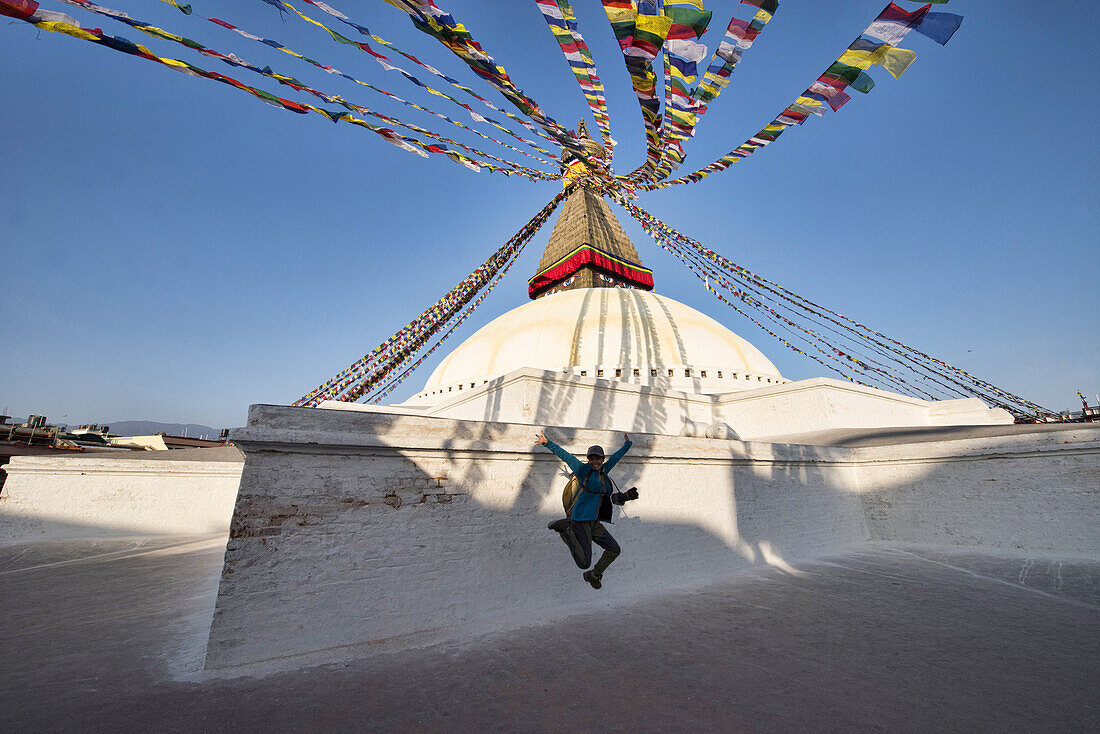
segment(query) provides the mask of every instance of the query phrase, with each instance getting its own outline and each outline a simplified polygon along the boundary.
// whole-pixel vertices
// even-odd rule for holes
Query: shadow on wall
[[[1048,456],[1024,456],[1011,463],[961,458],[938,464],[904,454],[870,455],[862,468],[846,450],[637,435],[636,446],[612,473],[622,487],[640,486],[642,498],[626,506],[610,529],[624,549],[599,594],[584,584],[564,545],[544,524],[562,515],[563,463],[535,443],[533,426],[379,414],[257,406],[241,438],[247,457],[221,576],[218,610],[211,633],[209,667],[222,667],[368,644],[403,645],[426,634],[462,635],[478,624],[501,629],[718,579],[757,563],[794,575],[794,562],[858,545],[869,539],[927,542],[1013,547],[1004,537],[1020,538],[1030,547],[1065,550],[1072,527],[1095,543],[1096,494],[1076,466]],[[554,440],[574,451],[599,442],[611,451],[618,446],[616,433],[583,429],[552,429]],[[1079,504],[1035,491],[1041,473],[1056,484],[1078,488]],[[1063,546],[1044,546],[1024,534],[1052,529],[1062,535]],[[117,533],[111,524],[72,524],[91,533]],[[984,534],[962,531],[966,523],[979,523]]]
[[[655,437],[642,435],[612,474],[622,487],[640,486],[642,498],[627,505],[609,529],[624,548],[598,595],[585,583],[558,535],[546,529],[546,521],[562,516],[561,494],[566,478],[558,458],[534,444],[534,426],[348,412],[258,406],[256,435],[236,434],[247,459],[229,541],[207,667],[218,667],[386,640],[470,623],[504,627],[713,580],[760,562],[794,574],[790,561],[856,545],[868,537],[858,497],[842,486],[848,478],[826,465],[790,466],[766,451],[749,460],[737,451],[746,445],[699,439],[675,439],[681,458],[654,448]],[[613,451],[613,433],[579,429],[555,429],[553,439],[569,449],[600,442]],[[283,437],[295,424],[304,442],[275,447],[262,442],[264,430]],[[330,442],[343,434],[360,446],[338,446],[305,437],[323,428]],[[684,448],[700,448],[701,461],[683,460]]]
[[[641,298],[616,299],[621,312],[619,321],[622,325],[622,332],[619,336],[620,353],[616,364],[628,364],[630,355],[640,355],[644,362],[652,365],[665,363],[672,356],[663,354],[658,333],[654,327],[648,304]],[[576,364],[580,358],[578,353],[589,339],[598,340],[594,352],[603,354],[603,344],[607,337],[606,332],[585,333],[580,329],[590,308],[597,307],[601,309],[601,323],[608,323],[607,312],[610,298],[602,297],[607,289],[595,288],[585,292],[572,340],[573,350],[569,362]],[[536,397],[531,415],[536,422],[544,422],[547,416],[562,416],[568,413],[577,393],[575,387],[565,383],[544,384]],[[667,424],[668,399],[657,399],[644,393],[626,423],[631,430],[644,433],[658,431]],[[611,416],[616,416],[618,393],[612,390],[595,392],[595,399],[588,406],[585,418],[579,420],[580,426],[598,429],[610,429]],[[496,392],[484,411],[483,420],[489,421],[496,420],[500,414],[500,393]],[[669,318],[669,325],[677,334],[680,363],[686,361],[686,353],[675,322]],[[687,419],[689,415],[686,404],[682,408],[682,418]]]
[[[1090,447],[1065,445],[1037,450],[992,451],[979,458],[966,455],[930,460],[920,444],[859,450],[857,457],[878,456],[879,460],[858,464],[859,497],[872,540],[912,544],[1037,552],[1094,559],[1100,558],[1100,530],[1095,522],[1100,513],[1100,496],[1096,481],[1100,449],[1093,443]]]
[[[744,518],[739,518],[734,475],[732,471],[729,476],[717,480],[726,489],[713,498],[714,516],[726,515],[728,522],[703,522],[701,527],[723,542],[728,549],[748,563],[765,562],[780,568],[789,567],[777,550],[782,544],[764,540],[754,545],[743,538],[742,527],[747,519],[749,527],[756,528],[762,518],[759,512]],[[677,355],[663,354],[659,335],[653,326],[656,316],[642,298],[617,300],[622,309],[619,364],[626,364],[628,354],[643,354],[647,364],[686,363],[688,358],[678,326],[665,309],[664,318],[675,335]],[[808,478],[806,467],[790,467],[777,470],[775,463],[753,469],[759,478],[786,487],[772,499],[774,508],[798,512],[801,508],[790,506],[790,499],[800,497],[789,485],[793,482],[821,497],[820,492],[845,503],[844,522],[862,523],[853,513],[847,490],[834,486],[822,476],[815,477],[816,487],[807,487]],[[645,433],[667,426],[669,400],[643,394],[627,421],[635,432]],[[568,383],[550,383],[539,392],[533,414],[536,420],[549,415],[563,415],[572,404],[578,391]],[[610,430],[609,417],[616,415],[618,392],[610,390],[598,392],[588,408],[584,427]],[[549,460],[560,467],[550,490],[534,489],[538,506],[551,515],[560,514],[551,498],[558,496],[569,475],[564,465],[551,455]],[[585,339],[605,340],[604,333],[586,334],[579,330],[596,297],[600,309],[608,309],[608,299],[600,297],[602,289],[591,289],[585,295],[573,341],[578,348]],[[637,451],[634,456],[628,455],[614,473],[623,487],[647,483]],[[466,440],[492,441],[493,423],[470,423],[459,424],[454,440],[445,442],[449,447]],[[528,499],[532,485],[544,485],[548,480],[539,475],[537,462],[519,482],[521,488],[512,507],[521,507]],[[550,438],[569,449],[569,435],[577,431],[548,426]],[[686,472],[681,468],[673,482],[664,486],[665,492],[684,482],[691,484],[690,468]],[[484,416],[487,421],[499,414],[500,405],[490,402]],[[673,497],[663,509],[675,517],[680,514]],[[475,482],[485,479],[484,472],[476,468],[469,478]],[[633,503],[620,512],[643,512],[639,503]],[[681,419],[691,420],[686,400],[681,407]],[[531,426],[532,451],[549,453],[533,445],[533,438],[538,426]],[[615,434],[616,440],[605,448],[609,453],[618,447],[619,434]],[[673,549],[667,549],[658,555],[671,558],[678,553]],[[602,313],[600,323],[607,323],[606,313]],[[823,540],[819,533],[811,533],[812,537]],[[718,417],[712,407],[711,421]],[[867,539],[865,528],[859,539]]]

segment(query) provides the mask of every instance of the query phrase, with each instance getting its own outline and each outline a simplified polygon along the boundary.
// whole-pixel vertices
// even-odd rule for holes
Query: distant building
[[[208,448],[222,446],[227,443],[226,432],[224,431],[221,439],[214,440],[177,436],[172,436],[162,433],[140,436],[108,436],[108,443],[113,447],[140,450],[168,450],[190,448]]]
[[[0,441],[19,443],[31,446],[54,446],[59,430],[57,426],[48,425],[44,415],[30,415],[25,422],[17,424],[11,421],[11,416],[0,416]]]
[[[228,430],[222,430],[219,440],[213,440],[167,435],[163,432],[144,436],[119,436],[110,434],[110,426],[87,423],[73,429],[49,424],[45,415],[30,415],[25,422],[17,423],[9,416],[0,414],[0,465],[5,464],[13,456],[140,451],[146,451],[217,447],[228,444]],[[0,487],[3,487],[4,473],[0,469]]]

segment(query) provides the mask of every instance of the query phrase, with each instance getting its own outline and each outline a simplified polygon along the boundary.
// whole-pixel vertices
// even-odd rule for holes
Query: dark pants
[[[559,532],[563,540],[569,548],[574,560],[579,568],[586,569],[591,565],[593,543],[605,550],[593,568],[594,576],[601,577],[605,569],[622,553],[618,543],[598,520],[582,521],[563,519],[554,523],[554,529]]]

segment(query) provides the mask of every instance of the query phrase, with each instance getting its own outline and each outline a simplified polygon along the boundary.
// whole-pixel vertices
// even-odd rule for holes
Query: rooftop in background
[[[228,444],[228,429],[223,429],[218,439],[210,439],[170,435],[162,431],[145,435],[123,436],[110,433],[110,425],[84,424],[70,430],[67,426],[49,424],[45,415],[29,415],[26,421],[19,423],[12,421],[10,416],[0,416],[0,456],[23,455],[30,453],[38,453],[37,449],[81,452],[82,451],[171,450],[186,448],[206,448],[222,446]],[[37,451],[28,451],[31,447]]]

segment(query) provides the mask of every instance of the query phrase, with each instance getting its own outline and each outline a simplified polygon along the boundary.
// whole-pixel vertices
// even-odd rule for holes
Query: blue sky
[[[69,423],[138,419],[241,426],[249,403],[292,401],[377,345],[449,289],[517,230],[560,186],[466,170],[443,158],[420,159],[359,128],[274,109],[232,88],[4,18],[0,23],[0,167],[5,185],[0,217],[0,408]],[[1074,392],[1099,393],[1097,137],[1088,120],[1096,115],[1093,6],[1084,2],[1038,3],[956,0],[937,9],[965,15],[965,24],[945,48],[915,33],[905,42],[918,58],[898,81],[875,69],[876,88],[835,113],[790,131],[777,143],[701,183],[642,195],[638,204],[746,268],[1022,396],[1057,410],[1079,405]],[[694,169],[729,151],[765,124],[828,66],[885,4],[880,0],[827,3],[786,0],[697,129],[684,169]],[[464,122],[461,110],[425,93],[294,16],[284,18],[260,0],[194,0],[190,17],[157,0],[103,0],[105,5],[351,100],[481,146],[455,129],[201,19],[215,16]],[[587,115],[585,101],[532,1],[441,1],[547,112],[569,128]],[[693,276],[616,209],[656,282],[657,291],[710,314],[760,347],[789,379],[819,376],[820,365],[792,353],[702,289]],[[608,91],[618,171],[632,170],[643,157],[642,119],[598,0],[573,1]],[[330,4],[505,107],[506,103],[436,41],[414,29],[402,13],[378,0],[341,0]],[[551,228],[546,226],[479,310],[391,399],[417,392],[441,356],[498,314],[526,302],[526,278],[533,274]],[[53,0],[41,6],[203,67],[297,100],[292,90]],[[703,39],[713,45],[736,5],[714,1],[714,27]]]

